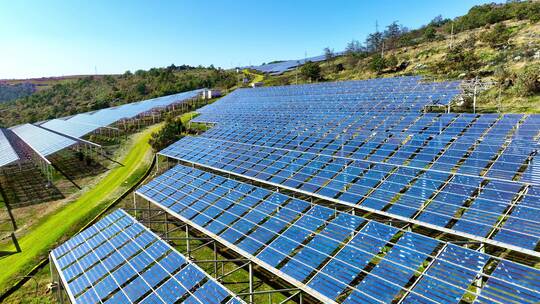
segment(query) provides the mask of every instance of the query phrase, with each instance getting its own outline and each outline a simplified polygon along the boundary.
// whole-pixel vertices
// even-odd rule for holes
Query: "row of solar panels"
[[[88,304],[95,303],[195,303],[199,304],[216,303],[245,303],[226,288],[185,257],[121,209],[112,213],[52,251],[50,257],[68,294],[71,302]]]
[[[418,109],[427,105],[438,104],[447,105],[460,91],[458,82],[445,82],[435,83],[421,82],[421,78],[416,77],[385,78],[377,81],[353,81],[333,83],[326,83],[298,86],[285,86],[250,89],[239,89],[230,94],[225,98],[209,106],[204,107],[199,111],[204,114],[204,118],[222,122],[217,119],[211,119],[213,115],[221,115],[229,113],[256,113],[262,111],[285,112],[285,108],[290,114],[295,110],[308,109],[310,114],[315,113],[335,113],[340,110],[346,114],[362,112],[376,109],[385,111],[396,107]]]
[[[390,117],[382,115],[358,117],[352,119],[346,118],[334,123],[332,128],[322,130],[317,126],[308,125],[288,127],[286,122],[279,118],[264,119],[235,126],[221,124],[207,132],[202,136],[212,139],[311,153],[379,163],[380,162],[401,165],[408,161],[407,167],[424,168],[433,161],[431,169],[446,172],[456,168],[458,173],[480,176],[492,160],[499,155],[485,176],[511,180],[524,165],[528,165],[521,179],[535,184],[536,163],[535,158],[539,145],[536,140],[539,135],[540,116],[507,115],[503,116],[487,116],[447,114],[397,114]],[[267,126],[286,126],[279,129]],[[410,162],[411,154],[416,154]],[[462,163],[458,163],[462,159],[466,160]]]
[[[487,179],[452,173],[447,173],[381,164],[371,164],[366,162],[291,151],[277,150],[238,143],[201,139],[185,138],[160,153],[166,156],[245,177],[276,186],[282,187],[367,210],[433,225],[439,228],[447,228],[472,236],[491,239],[534,251],[540,240],[540,222],[538,185],[525,186],[520,183]]]
[[[198,96],[204,90],[195,90],[187,92],[151,99],[119,106],[91,112],[79,114],[69,117],[50,120],[39,124],[25,124],[6,129],[0,130],[0,151],[3,152],[0,156],[0,167],[10,164],[19,160],[21,153],[16,151],[13,145],[13,141],[20,140],[42,157],[46,157],[74,145],[78,143],[82,137],[96,130],[110,125],[124,119],[132,118],[152,110],[157,110]],[[11,142],[7,139],[6,134],[13,134]]]
[[[335,98],[345,94],[358,93],[368,93],[377,94],[393,92],[406,92],[413,89],[417,92],[430,92],[434,93],[449,90],[456,90],[460,89],[461,82],[457,81],[427,82],[422,77],[416,76],[407,76],[403,77],[398,77],[371,79],[359,81],[355,80],[348,81],[330,82],[296,85],[261,87],[256,90],[246,89],[238,89],[238,96],[261,97],[281,97],[300,96],[305,94],[312,95],[336,95]]]
[[[535,303],[540,301],[540,270],[431,238],[321,206],[272,191],[185,166],[178,165],[139,189],[136,193],[178,218],[226,245],[240,254],[257,262],[269,271],[276,273],[296,286],[306,286],[305,290],[324,302],[355,303],[388,303],[401,297],[404,303],[456,303],[467,297],[479,303]]]
[[[254,69],[264,73],[268,73],[272,75],[279,75],[285,72],[304,64],[309,61],[312,62],[319,62],[325,60],[325,55],[320,55],[322,56],[318,56],[307,58],[295,60],[287,60],[274,63],[265,64],[258,66],[249,66],[244,68]]]

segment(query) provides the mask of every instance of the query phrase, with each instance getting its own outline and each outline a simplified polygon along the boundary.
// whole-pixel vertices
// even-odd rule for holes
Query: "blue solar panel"
[[[506,261],[501,261],[486,283],[482,291],[481,295],[476,301],[480,303],[536,303],[540,302],[540,277],[540,272],[536,269],[530,267],[524,266]],[[508,285],[509,282],[515,285]]]
[[[405,298],[404,303],[431,303],[433,300],[441,303],[458,303],[464,294],[463,290],[468,288],[484,266],[488,259],[487,255],[471,250],[466,249],[455,245],[449,244],[445,248],[441,255],[441,261],[435,261],[427,270],[413,289],[414,293]],[[439,279],[444,278],[444,281]]]
[[[8,165],[20,159],[17,153],[9,141],[5,134],[5,132],[9,132],[9,130],[7,130],[0,128],[0,167],[3,166]]]
[[[76,303],[99,303],[104,302],[133,303],[137,302],[148,303],[155,301],[162,303],[174,303],[182,298],[198,299],[197,303],[219,303],[223,300],[233,298],[232,294],[208,275],[139,223],[121,209],[112,213],[52,251],[51,257],[72,300]],[[219,299],[206,293],[219,294]]]
[[[194,91],[185,92],[156,98],[104,109],[87,113],[78,114],[67,118],[54,119],[41,124],[41,127],[74,137],[80,138],[87,134],[92,132],[102,127],[105,127],[124,119],[132,118],[145,112],[155,109],[166,107],[198,96],[204,90],[192,90]]]
[[[45,157],[76,144],[77,142],[69,138],[47,130],[31,124],[26,124],[10,128],[14,133],[29,146],[43,157]]]
[[[366,292],[374,297],[378,300],[389,303],[397,296],[403,287],[413,278],[417,271],[440,243],[438,241],[412,233],[405,233],[391,250],[387,253],[383,259],[358,286],[361,291]],[[362,297],[357,291],[356,296]],[[355,295],[351,295],[351,301]]]
[[[389,302],[402,295],[406,295],[405,302],[429,302],[429,298],[442,302],[455,302],[462,298],[489,260],[495,260],[491,256],[410,232],[403,232],[396,228],[317,205],[313,205],[286,195],[223,178],[195,169],[178,165],[165,174],[167,179],[157,178],[136,192],[159,204],[153,198],[152,189],[163,189],[162,185],[175,184],[175,189],[171,195],[182,191],[189,185],[207,181],[203,188],[208,192],[196,200],[190,199],[189,194],[174,202],[181,207],[177,210],[197,209],[194,219],[206,217],[205,226],[196,226],[202,233],[219,234],[225,245],[237,250],[244,256],[257,258],[271,271],[279,271],[289,279],[302,282],[330,300],[340,298],[346,303],[375,302]],[[216,192],[240,193],[231,202],[224,202],[225,198],[217,199],[210,194]],[[404,287],[417,280],[410,292]],[[465,180],[464,185],[474,184],[475,180]],[[183,218],[180,213],[172,212],[175,216]],[[510,190],[512,186],[505,185],[503,189]],[[512,262],[501,260],[512,265],[520,266]]]

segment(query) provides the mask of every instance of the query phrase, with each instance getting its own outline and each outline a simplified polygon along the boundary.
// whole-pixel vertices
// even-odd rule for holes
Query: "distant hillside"
[[[482,80],[494,82],[494,86],[489,90],[481,94],[478,100],[477,109],[485,112],[517,112],[540,113],[540,2],[536,1],[517,2],[513,1],[505,4],[488,4],[474,7],[465,15],[452,20],[436,17],[427,25],[411,31],[398,23],[392,23],[383,32],[371,33],[365,43],[352,40],[347,46],[343,56],[334,56],[332,50],[325,49],[328,59],[320,63],[309,63],[296,70],[291,71],[278,76],[265,75],[265,85],[304,83],[312,81],[329,81],[386,77],[402,75],[419,75],[441,79],[473,79],[477,77]],[[471,110],[465,108],[454,110]],[[465,107],[471,105],[465,102]]]
[[[237,84],[237,75],[231,71],[226,71],[214,68],[198,68],[183,66],[177,67],[173,65],[166,68],[154,68],[147,71],[139,70],[134,73],[128,72],[122,75],[89,76],[64,79],[60,80],[56,79],[49,80],[55,82],[47,89],[41,90],[32,95],[13,101],[0,104],[0,126],[9,126],[29,122],[34,122],[89,111],[140,100],[172,94],[204,87],[218,87],[227,89]]]
[[[0,103],[28,96],[32,94],[36,91],[36,86],[30,83],[10,84],[0,83]]]
[[[37,91],[39,91],[50,88],[55,85],[58,84],[74,81],[91,76],[89,75],[71,75],[67,76],[60,76],[46,77],[23,79],[8,79],[0,80],[0,83],[15,85],[20,84],[26,83],[34,85]],[[91,75],[95,78],[100,78],[105,75]]]

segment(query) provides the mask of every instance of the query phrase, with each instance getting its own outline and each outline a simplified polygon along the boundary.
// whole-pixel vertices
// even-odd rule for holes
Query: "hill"
[[[211,68],[181,66],[177,67],[173,65],[166,68],[154,68],[147,71],[139,70],[134,73],[128,72],[121,75],[83,76],[48,80],[53,82],[50,88],[41,90],[32,95],[9,102],[0,104],[0,126],[9,126],[29,122],[35,122],[113,106],[135,101],[157,97],[205,87],[217,87],[227,89],[236,85],[237,77],[234,72],[210,67]]]

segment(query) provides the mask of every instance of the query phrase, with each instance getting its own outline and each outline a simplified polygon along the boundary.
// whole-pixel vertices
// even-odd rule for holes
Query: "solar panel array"
[[[273,63],[265,64],[258,66],[249,66],[245,68],[257,70],[264,73],[268,73],[272,75],[279,75],[285,72],[293,69],[299,66],[304,64],[309,61],[313,62],[317,62],[324,61],[326,57],[324,55],[318,56],[307,58],[295,60],[287,60]]]
[[[418,78],[398,78],[344,83],[240,90],[201,110],[202,114],[195,121],[219,123],[200,137],[186,137],[163,151],[163,155],[250,178],[259,181],[374,212],[478,239],[504,243],[514,249],[536,250],[540,240],[540,209],[538,191],[540,184],[540,168],[537,158],[540,135],[540,116],[516,114],[441,114],[420,112],[424,105],[432,103],[432,97],[448,100],[454,97],[457,86],[453,83],[421,83]]]
[[[156,98],[104,109],[87,113],[78,114],[67,118],[54,119],[41,124],[45,128],[75,137],[79,138],[99,128],[108,126],[123,119],[128,119],[149,111],[165,107],[197,96],[204,90],[200,89]]]
[[[451,243],[446,242],[284,195],[267,189],[283,189],[313,199],[331,203],[436,231],[461,240],[467,239],[516,251],[536,258],[540,257],[540,173],[537,154],[540,143],[540,115],[425,113],[425,107],[433,104],[448,105],[460,92],[458,82],[426,82],[416,76],[383,79],[237,90],[216,102],[201,109],[195,121],[214,124],[211,129],[196,137],[185,137],[159,153],[202,169],[177,166],[140,189],[138,194],[176,217],[208,235],[324,302],[353,303],[385,303],[395,301],[410,303],[456,303],[462,301],[484,303],[535,303],[540,301],[540,270]],[[230,178],[250,180],[265,188],[239,182]]]
[[[261,265],[270,271],[306,290],[321,301],[344,303],[388,303],[400,299],[404,303],[456,303],[468,296],[478,303],[535,303],[540,301],[540,270],[387,225],[318,205],[273,191],[193,168],[177,165],[138,190],[138,194],[187,223]]]
[[[147,112],[161,109],[197,97],[204,89],[190,91],[146,100],[91,112],[74,115],[69,117],[54,119],[38,124],[25,124],[9,128],[16,136],[14,140],[21,141],[43,157],[46,157],[67,148],[77,144],[82,137],[98,129],[109,126],[125,119],[130,119]],[[10,164],[19,159],[16,152],[17,149],[10,145],[2,131],[0,132],[0,167]]]
[[[201,303],[244,303],[223,286],[153,233],[120,208],[69,240],[51,252],[51,258],[73,303]]]

